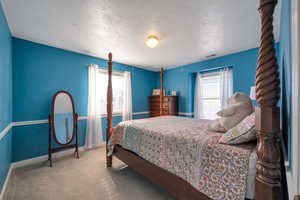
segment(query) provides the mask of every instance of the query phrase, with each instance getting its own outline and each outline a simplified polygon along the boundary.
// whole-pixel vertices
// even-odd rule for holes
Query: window
[[[208,119],[213,119],[218,118],[216,113],[227,106],[227,102],[228,98],[232,95],[232,70],[228,69],[226,69],[216,72],[212,72],[201,74],[199,73],[197,74],[195,92],[195,99],[194,112],[195,118]]]
[[[124,78],[123,73],[121,73],[113,72],[112,76],[113,96],[113,113],[122,113],[123,100],[124,90]],[[108,74],[107,72],[103,70],[99,70],[99,72],[97,75],[96,84],[102,86],[100,87],[104,89],[100,91],[101,111],[104,115],[106,113],[107,99],[107,90],[108,78]]]
[[[209,119],[213,119],[217,117],[216,113],[221,109],[221,102],[220,93],[221,95],[220,88],[220,77],[219,73],[207,73],[202,76],[200,80],[200,87],[201,99],[199,99],[203,102],[200,104],[200,108],[202,111],[202,117],[200,118]]]

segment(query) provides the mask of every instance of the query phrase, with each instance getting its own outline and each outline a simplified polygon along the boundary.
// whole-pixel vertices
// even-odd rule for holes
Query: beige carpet
[[[105,159],[104,148],[88,151],[84,151],[80,153],[80,159],[75,159],[70,155],[55,159],[52,168],[48,167],[48,163],[43,163],[36,165],[29,166],[13,170],[4,198],[4,200],[171,200],[173,198],[157,186],[153,184],[124,165],[121,161],[114,159],[113,168],[108,170],[105,165]]]

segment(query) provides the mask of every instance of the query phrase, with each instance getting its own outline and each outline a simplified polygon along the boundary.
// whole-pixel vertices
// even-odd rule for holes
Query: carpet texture
[[[52,168],[48,167],[48,162],[15,169],[12,172],[4,198],[4,200],[172,200],[173,198],[168,194],[157,186],[153,184],[129,168],[123,163],[114,157],[113,168],[107,170],[105,162],[105,148],[98,148],[100,149],[80,152],[80,159],[75,159],[70,155],[54,159]]]

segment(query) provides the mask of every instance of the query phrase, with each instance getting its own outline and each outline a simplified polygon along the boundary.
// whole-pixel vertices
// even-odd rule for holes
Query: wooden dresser
[[[163,115],[178,115],[178,96],[164,96],[164,103],[163,108],[164,106]],[[149,96],[149,105],[150,115],[151,117],[160,116],[160,96]]]

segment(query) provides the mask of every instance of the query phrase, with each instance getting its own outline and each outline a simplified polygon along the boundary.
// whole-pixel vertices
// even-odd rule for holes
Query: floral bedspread
[[[222,133],[213,132],[206,130],[206,120],[201,120],[170,116],[159,117],[121,122],[115,129],[111,139],[111,149],[114,144],[119,144],[124,148],[132,151],[152,163],[184,179],[201,192],[211,198],[218,200],[242,200],[245,198],[246,186],[246,180],[248,172],[249,161],[249,157],[254,147],[253,145],[246,145],[232,146],[217,143]]]

